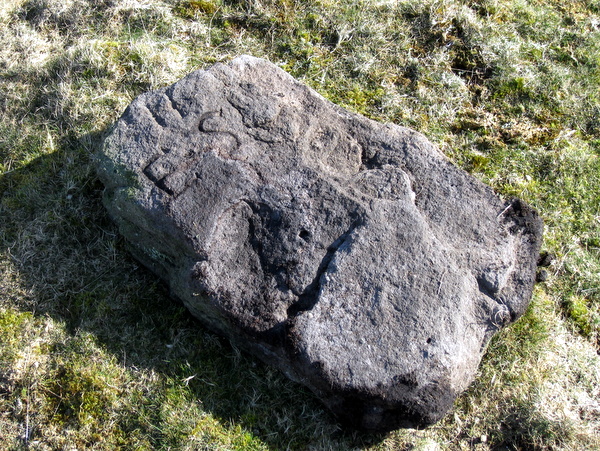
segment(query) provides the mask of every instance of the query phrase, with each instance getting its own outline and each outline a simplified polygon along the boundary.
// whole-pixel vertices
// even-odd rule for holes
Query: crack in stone
[[[363,223],[362,217],[358,216],[353,221],[349,229],[342,234],[328,247],[327,252],[321,261],[317,270],[317,273],[311,282],[299,296],[297,301],[290,306],[287,310],[288,318],[294,318],[302,312],[311,310],[318,303],[318,296],[321,286],[321,279],[327,270],[335,254],[347,241],[352,233]]]
[[[289,288],[285,280],[286,266],[269,260],[265,252],[263,240],[259,238],[260,229],[275,230],[283,226],[283,218],[281,213],[274,211],[267,205],[263,203],[257,203],[246,199],[241,202],[246,203],[253,213],[253,217],[249,219],[249,242],[258,257],[263,273],[273,275],[280,289],[286,292]],[[312,280],[298,296],[298,300],[288,307],[287,312],[289,320],[302,312],[310,310],[316,305],[321,284],[321,279],[329,267],[335,254],[348,240],[351,234],[363,223],[363,219],[359,212],[354,212],[350,227],[328,246],[326,253],[319,264],[316,274]],[[303,240],[307,239],[306,230],[303,229],[299,232]]]

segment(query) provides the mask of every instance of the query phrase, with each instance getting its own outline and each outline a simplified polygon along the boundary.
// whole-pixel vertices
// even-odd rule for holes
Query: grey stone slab
[[[405,127],[375,122],[334,105],[269,62],[246,55],[204,71],[197,71],[169,87],[141,95],[129,106],[108,137],[98,158],[98,174],[106,186],[104,203],[137,258],[167,282],[173,295],[206,325],[308,387],[346,424],[373,430],[429,425],[441,419],[461,392],[472,382],[486,345],[493,334],[523,314],[531,297],[543,226],[536,212],[519,200],[502,200],[488,187],[454,165],[422,135]]]

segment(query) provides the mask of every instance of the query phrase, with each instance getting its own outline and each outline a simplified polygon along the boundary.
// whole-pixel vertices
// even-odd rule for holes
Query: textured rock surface
[[[105,204],[137,258],[166,280],[172,292],[205,324],[312,389],[342,421],[369,429],[385,430],[405,426],[423,426],[439,420],[474,377],[485,346],[493,333],[522,315],[530,299],[543,226],[537,214],[520,201],[503,202],[489,188],[454,166],[420,134],[405,128],[377,123],[338,108],[267,61],[245,56],[190,75],[170,87],[142,95],[131,104],[108,137],[98,161],[99,174],[106,187]]]

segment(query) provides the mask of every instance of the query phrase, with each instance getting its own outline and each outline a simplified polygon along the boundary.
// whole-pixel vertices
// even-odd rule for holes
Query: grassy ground
[[[600,2],[596,0],[357,0],[341,1],[325,0],[4,0],[0,5],[0,329],[0,449],[204,449],[208,450],[351,449],[600,449]],[[100,203],[102,188],[95,177],[91,159],[105,131],[137,94],[172,83],[191,71],[243,53],[268,58],[334,102],[378,120],[395,122],[422,131],[459,165],[506,196],[519,195],[539,210],[546,223],[544,251],[550,254],[547,280],[537,286],[529,312],[517,323],[491,342],[476,381],[441,423],[425,431],[401,430],[382,437],[341,430],[310,393],[201,328],[181,307],[168,299],[165,288],[130,258]]]

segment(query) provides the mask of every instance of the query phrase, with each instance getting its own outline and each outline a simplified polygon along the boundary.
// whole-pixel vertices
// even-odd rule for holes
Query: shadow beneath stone
[[[41,316],[48,315],[65,326],[71,336],[88,332],[129,371],[150,370],[169,381],[174,381],[225,427],[238,426],[256,436],[272,449],[303,449],[320,445],[343,449],[380,443],[384,436],[342,430],[308,390],[289,380],[280,373],[231,346],[227,341],[207,331],[179,304],[169,298],[167,288],[129,256],[118,232],[101,203],[102,187],[95,175],[92,156],[102,142],[103,132],[60,142],[53,153],[36,159],[26,166],[0,176],[0,249],[12,260],[27,296],[8,294],[2,303]],[[160,429],[164,420],[159,414],[152,426]],[[115,418],[130,423],[131,419]]]

